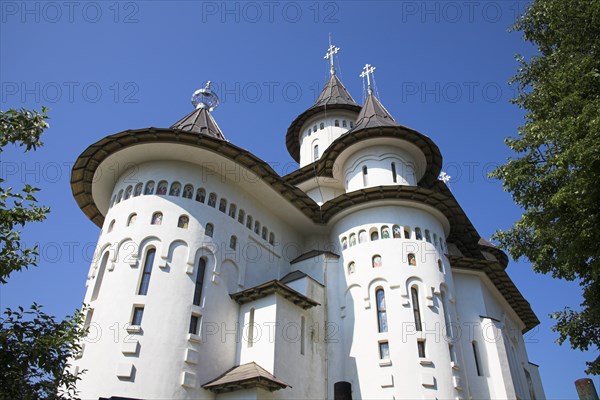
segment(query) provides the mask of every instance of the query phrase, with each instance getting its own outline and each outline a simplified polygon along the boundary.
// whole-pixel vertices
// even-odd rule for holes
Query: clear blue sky
[[[444,157],[444,168],[452,177],[450,188],[482,236],[489,238],[497,228],[508,228],[520,213],[500,184],[486,178],[485,174],[511,154],[502,141],[522,123],[522,111],[508,102],[514,91],[506,84],[517,68],[514,53],[531,54],[532,48],[522,41],[520,33],[507,33],[507,28],[528,3],[523,1],[446,2],[442,1],[223,2],[219,1],[43,2],[1,1],[0,6],[0,108],[49,106],[50,127],[44,135],[45,146],[35,153],[25,154],[12,148],[2,153],[1,174],[15,187],[27,182],[41,188],[39,200],[53,209],[46,222],[28,226],[24,235],[27,244],[40,243],[42,254],[39,267],[12,276],[8,284],[0,287],[1,309],[38,302],[60,317],[80,306],[85,290],[84,284],[99,229],[84,216],[72,198],[69,182],[71,164],[87,146],[110,134],[129,129],[153,126],[166,128],[191,110],[190,95],[208,79],[215,81],[223,103],[213,114],[228,139],[268,162],[282,175],[294,169],[283,140],[288,126],[296,116],[311,105],[328,75],[324,57],[329,32],[340,48],[338,74],[357,101],[362,102],[362,83],[358,76],[364,63],[374,64],[379,97],[398,122],[427,134],[438,144]],[[597,357],[597,352],[582,353],[554,343],[558,335],[550,330],[553,323],[548,314],[567,305],[577,307],[581,300],[579,286],[534,273],[525,261],[510,264],[508,272],[542,322],[526,337],[530,361],[539,364],[548,399],[576,398],[573,380],[583,377],[584,361]]]

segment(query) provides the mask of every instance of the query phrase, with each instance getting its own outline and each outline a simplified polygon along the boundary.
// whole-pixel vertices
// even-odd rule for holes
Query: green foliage
[[[39,305],[34,303],[27,311],[20,307],[17,312],[10,309],[4,311],[4,317],[0,317],[0,400],[76,399],[75,385],[83,371],[76,372],[71,369],[70,361],[81,349],[80,341],[87,333],[83,327],[82,312],[78,311],[61,321],[44,313]],[[10,274],[32,265],[37,266],[37,248],[22,248],[19,229],[30,222],[43,221],[50,209],[38,206],[34,193],[39,190],[26,184],[21,192],[15,192],[12,187],[5,187],[4,180],[0,179],[0,284],[6,284]],[[40,137],[44,129],[48,127],[46,109],[42,108],[42,113],[20,110],[0,111],[0,155],[8,144],[25,147],[25,152],[36,148],[41,145]]]
[[[87,333],[83,326],[83,312],[78,312],[57,323],[55,317],[45,314],[41,309],[42,307],[34,303],[27,311],[20,307],[16,312],[8,308],[4,313],[5,317],[0,319],[0,384],[0,400],[18,399],[27,400],[50,399],[76,399],[75,383],[80,379],[80,373],[72,373],[69,360],[81,351],[80,339]]]
[[[514,201],[523,208],[522,217],[509,230],[496,232],[495,237],[514,259],[525,257],[530,260],[535,270],[542,273],[550,273],[553,277],[578,281],[582,287],[584,300],[579,311],[566,308],[551,315],[558,321],[553,329],[559,333],[559,344],[569,339],[572,347],[583,350],[600,347],[600,260],[600,124],[600,2],[585,0],[534,0],[525,13],[513,26],[513,30],[522,31],[524,39],[537,47],[538,54],[528,59],[517,57],[520,67],[512,81],[519,93],[512,101],[526,111],[524,125],[519,128],[518,137],[506,139],[506,143],[517,155],[491,174],[502,180],[504,189],[512,194]],[[600,357],[588,363],[587,373],[600,374]]]

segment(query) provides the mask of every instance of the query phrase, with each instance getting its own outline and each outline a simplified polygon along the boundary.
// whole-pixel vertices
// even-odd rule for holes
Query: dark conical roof
[[[223,134],[213,118],[207,108],[199,107],[181,119],[171,126],[171,129],[176,129],[195,133],[209,136],[223,140],[226,140]]]
[[[354,127],[351,131],[356,131],[367,128],[389,126],[399,126],[378,99],[371,93],[367,98],[358,116]]]
[[[300,130],[305,122],[314,115],[327,110],[348,110],[358,113],[361,108],[354,100],[336,75],[332,74],[329,80],[322,90],[315,104],[301,114],[295,119],[287,130],[286,139],[286,146],[290,154],[295,161],[299,162],[299,157],[300,147],[299,138]]]

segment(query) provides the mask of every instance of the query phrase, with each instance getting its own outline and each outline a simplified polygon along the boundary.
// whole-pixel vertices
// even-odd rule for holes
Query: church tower
[[[227,141],[211,113],[220,103],[209,82],[192,96],[194,110],[169,128],[144,128],[112,134],[85,149],[74,164],[71,180],[73,195],[85,215],[101,229],[95,258],[89,270],[85,301],[90,306],[85,322],[91,331],[73,366],[86,371],[78,385],[82,399],[324,399],[544,398],[537,366],[529,362],[522,335],[540,322],[505,271],[509,258],[494,245],[482,239],[440,176],[442,161],[440,150],[429,137],[396,121],[377,97],[374,87],[374,67],[367,64],[360,75],[368,88],[363,106],[357,104],[337,76],[333,59],[340,49],[331,43],[324,58],[329,62],[330,76],[316,102],[293,121],[286,133],[286,147],[301,168],[281,178],[266,162]]]

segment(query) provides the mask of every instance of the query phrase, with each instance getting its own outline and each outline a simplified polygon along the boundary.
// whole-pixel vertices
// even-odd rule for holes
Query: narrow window
[[[180,196],[181,190],[181,185],[179,182],[176,182],[172,183],[169,193],[170,196]]]
[[[209,223],[207,223],[205,229],[205,235],[209,237],[213,237],[214,229],[214,228],[213,224]]]
[[[237,246],[237,237],[234,235],[230,237],[230,243],[229,245],[231,249],[235,250]]]
[[[261,223],[257,220],[255,222],[254,228],[254,232],[258,235],[260,232],[261,227]]]
[[[263,227],[262,229],[261,236],[263,240],[267,240],[268,235],[268,231],[267,227]]]
[[[234,219],[236,218],[237,206],[235,204],[231,203],[229,209],[229,217],[233,218]]]
[[[255,310],[256,309],[252,308],[250,310],[249,316],[248,337],[247,347],[251,347],[253,346],[254,332],[254,318]]]
[[[201,188],[200,188],[196,191],[196,195],[195,200],[201,203],[204,203],[205,201],[206,193],[205,189]]]
[[[307,134],[309,136],[310,136],[312,131],[311,132],[311,128],[309,128]]]
[[[135,187],[133,196],[136,197],[140,196],[142,192],[143,187],[143,183],[139,182]]]
[[[319,127],[321,131],[322,130],[323,130],[325,125],[323,124],[325,123],[321,122]]]
[[[167,182],[163,180],[159,182],[156,193],[158,195],[166,195],[167,193],[167,186],[168,186]]]
[[[342,122],[342,127],[346,128],[347,126],[347,122],[348,121],[344,120]]]
[[[115,224],[115,220],[113,219],[110,223],[108,227],[107,232],[111,233],[113,229]]]
[[[246,227],[251,230],[252,230],[253,221],[253,217],[250,215],[248,215],[247,218],[246,223]]]
[[[117,196],[116,203],[119,203],[122,199],[123,195],[123,191],[122,189],[118,192]]]
[[[116,199],[116,195],[113,195],[111,199],[110,207],[112,207],[115,203]]]
[[[409,227],[405,227],[404,230],[404,238],[406,239],[410,239],[411,234],[410,229]]]
[[[472,341],[472,346],[477,374],[479,376],[483,376],[483,374],[481,369],[480,360],[477,342],[476,341]]]
[[[392,226],[393,238],[401,238],[401,231],[400,226],[396,225]]]
[[[348,241],[346,237],[343,237],[341,241],[342,249],[343,250],[347,249],[348,245]]]
[[[353,274],[355,271],[355,264],[354,262],[350,262],[348,265],[348,274]]]
[[[445,327],[446,331],[445,333],[446,337],[451,338],[453,337],[452,328],[452,322],[450,316],[449,307],[445,290],[441,290],[441,300],[443,311],[444,318],[445,322]]]
[[[128,218],[127,222],[127,226],[133,226],[135,223],[137,218],[137,214],[136,213],[132,213]]]
[[[223,198],[220,200],[219,207],[219,211],[226,213],[227,204],[227,200]]]
[[[195,315],[192,314],[190,320],[189,333],[191,334],[198,335],[199,331],[199,316]]]
[[[340,120],[335,120],[334,122],[334,126],[337,127],[339,127],[340,126],[339,121]]]
[[[434,246],[438,247],[436,246],[438,246],[438,241],[437,234],[434,233],[433,236],[433,242]]]
[[[352,233],[349,237],[349,246],[351,247],[355,245],[356,245],[356,234]]]
[[[379,355],[381,360],[389,360],[390,357],[389,352],[389,345],[388,341],[381,341],[383,342],[379,342]]]
[[[428,243],[431,243],[431,238],[430,231],[426,229],[425,232],[425,238]]]
[[[109,254],[108,250],[102,258],[99,269],[96,275],[96,280],[94,286],[93,292],[91,297],[91,301],[97,300],[99,293],[102,283],[103,277],[108,260]]]
[[[374,230],[376,231],[371,232],[370,238],[371,236],[371,241],[375,241],[379,239],[379,236],[378,231]]]
[[[418,331],[422,331],[422,326],[420,313],[420,309],[418,295],[418,291],[416,287],[412,287],[411,290],[412,304],[413,314],[415,325],[416,330]]]
[[[194,190],[193,191],[193,186],[190,184],[186,184],[183,190],[183,197],[188,199],[192,199]]]
[[[187,229],[188,229],[189,221],[189,217],[188,217],[184,215],[179,217],[177,226],[180,228]]]
[[[363,186],[367,186],[367,177],[368,171],[367,166],[363,166],[362,168],[363,178]]]
[[[313,157],[314,161],[318,160],[319,158],[319,148],[318,144],[315,144],[313,150]]]
[[[238,215],[238,221],[239,223],[244,224],[245,218],[245,211],[242,209],[240,209]]]
[[[135,307],[134,308],[131,323],[131,325],[136,326],[140,326],[141,324],[144,310],[144,306],[137,306]]]
[[[415,266],[417,265],[416,260],[416,258],[414,254],[413,253],[409,253],[407,257],[409,267],[410,266]]]
[[[451,362],[457,363],[456,358],[455,350],[453,344],[449,343],[448,350],[449,348],[449,353]]]
[[[365,230],[361,230],[360,232],[359,230],[359,244],[361,243],[365,243],[367,240],[367,234]]]
[[[317,130],[317,125],[314,125],[313,128],[313,132],[315,132],[316,134]]]
[[[416,227],[415,230],[415,234],[416,240],[422,240],[423,238],[421,231],[422,230],[418,227]]]
[[[397,183],[397,177],[396,166],[394,162],[392,162],[391,165],[392,174],[393,182],[396,183]]]
[[[425,340],[418,340],[417,342],[418,350],[418,354],[419,358],[426,358],[425,345]]]
[[[214,208],[215,207],[216,207],[217,196],[215,192],[209,194],[208,203],[209,206]]]
[[[533,383],[531,375],[528,370],[524,368],[524,371],[528,387],[529,391],[530,399],[532,400],[536,400],[536,397]]]
[[[148,181],[146,184],[144,192],[144,195],[151,195],[154,193],[154,189],[155,183],[154,181]]]
[[[147,251],[143,270],[142,277],[138,291],[138,295],[147,295],[153,265],[156,251],[156,248],[152,248]]]
[[[381,237],[382,239],[386,239],[390,238],[390,234],[389,227],[387,226],[383,226],[381,229]]]
[[[385,300],[385,295],[383,289],[378,289],[376,292],[376,300],[378,324],[378,332],[387,332],[388,329],[387,324],[387,320]]]
[[[123,199],[124,200],[126,200],[130,198],[132,194],[133,189],[131,185],[126,188],[125,193]]]
[[[154,225],[161,225],[162,223],[163,214],[160,212],[156,212],[152,215],[151,224]]]
[[[377,268],[382,266],[382,260],[380,255],[374,255],[372,259],[372,266],[373,268]]]
[[[200,306],[201,299],[205,272],[206,264],[206,258],[200,258],[197,265],[197,270],[195,282],[195,286],[193,298],[193,305]]]
[[[305,317],[303,316],[301,317],[300,332],[300,354],[303,355],[305,354],[305,339],[306,333],[305,335],[306,326]]]
[[[272,231],[269,235],[269,244],[274,245],[275,241],[275,236],[273,232]]]
[[[443,267],[442,261],[438,259],[437,264],[438,262],[438,268],[439,272],[443,273],[444,272]]]

